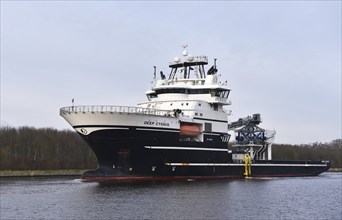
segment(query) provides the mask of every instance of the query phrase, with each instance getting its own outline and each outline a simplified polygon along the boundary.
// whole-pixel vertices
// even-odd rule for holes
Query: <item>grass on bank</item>
[[[28,176],[26,177],[43,176],[78,176],[87,170],[69,169],[67,170],[0,170],[0,177],[21,177]]]

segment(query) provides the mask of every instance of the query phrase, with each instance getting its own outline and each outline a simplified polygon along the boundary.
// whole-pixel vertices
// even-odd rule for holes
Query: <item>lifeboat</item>
[[[201,133],[200,128],[201,127],[197,124],[181,124],[180,129],[180,135],[182,136],[193,137],[197,136]]]

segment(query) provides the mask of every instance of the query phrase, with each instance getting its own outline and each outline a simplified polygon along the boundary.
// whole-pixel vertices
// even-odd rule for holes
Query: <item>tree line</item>
[[[76,132],[68,130],[59,130],[52,128],[43,128],[23,127],[15,128],[6,126],[0,128],[0,164],[1,170],[42,170],[65,169],[91,169],[97,167],[97,161],[95,156],[91,150]]]
[[[336,168],[342,168],[342,139],[336,139],[326,143],[317,142],[309,144],[294,145],[282,144],[272,144],[272,159],[277,160],[329,160],[331,163],[331,167]]]
[[[52,128],[19,127],[15,128],[3,125],[0,129],[0,170],[42,170],[65,169],[93,169],[97,167],[97,160],[90,148],[75,131],[67,130],[59,130]],[[342,139],[337,139],[327,143],[315,143],[299,145],[277,144],[273,144],[272,148],[273,154],[273,159],[278,160],[330,160],[333,167],[342,168],[342,150],[341,143]]]

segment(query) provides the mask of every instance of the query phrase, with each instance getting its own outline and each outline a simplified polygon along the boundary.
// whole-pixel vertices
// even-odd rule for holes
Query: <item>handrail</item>
[[[176,60],[169,62],[169,65],[171,65],[187,62],[192,63],[196,63],[201,62],[208,63],[208,59],[207,56],[189,56],[185,57],[181,58],[183,59]]]
[[[72,106],[62,107],[60,110],[60,114],[75,113],[123,113],[136,114],[151,115],[170,116],[174,116],[174,111],[168,110],[160,110],[149,108],[136,107],[126,106],[118,106],[96,105],[91,105],[89,106]]]

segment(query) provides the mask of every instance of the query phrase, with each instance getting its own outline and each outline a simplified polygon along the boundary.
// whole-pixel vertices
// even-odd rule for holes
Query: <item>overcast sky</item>
[[[134,105],[146,99],[144,94],[153,78],[153,65],[165,73],[169,73],[168,64],[176,56],[181,56],[181,45],[186,43],[190,54],[208,56],[211,65],[214,58],[217,58],[217,64],[222,80],[227,80],[232,91],[230,94],[232,115],[228,121],[233,121],[254,113],[261,113],[263,121],[261,127],[278,131],[275,142],[295,144],[330,141],[341,137],[341,1],[235,1],[201,2],[115,1],[1,1],[1,125],[18,126],[51,127],[62,129],[71,129],[70,125],[59,115],[59,108],[71,105],[71,100],[75,98],[75,105]]]

